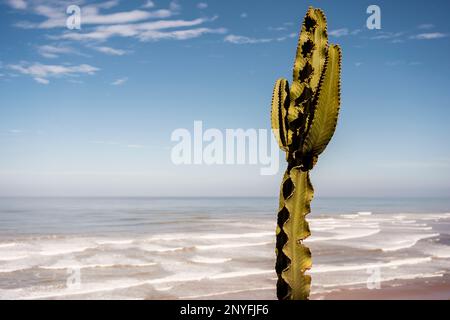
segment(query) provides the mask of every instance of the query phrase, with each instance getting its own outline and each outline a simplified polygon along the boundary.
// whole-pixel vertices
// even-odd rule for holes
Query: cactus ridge
[[[276,235],[276,252],[277,256],[275,268],[278,276],[277,295],[279,299],[308,299],[310,290],[311,277],[305,273],[312,267],[311,252],[302,242],[310,235],[310,229],[306,217],[311,211],[311,204],[314,194],[309,172],[316,164],[319,156],[325,149],[334,134],[340,109],[340,74],[342,55],[340,46],[328,44],[326,16],[322,10],[309,7],[302,24],[293,71],[293,81],[290,88],[287,79],[280,79],[276,82],[272,102],[272,128],[282,150],[286,152],[286,157],[288,164],[281,186]]]

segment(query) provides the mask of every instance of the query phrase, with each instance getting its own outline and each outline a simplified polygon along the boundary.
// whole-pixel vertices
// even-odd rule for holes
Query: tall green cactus
[[[314,192],[308,172],[315,166],[320,154],[325,150],[335,131],[340,107],[340,88],[341,50],[339,46],[328,44],[326,19],[323,11],[310,7],[302,25],[293,72],[293,81],[291,87],[286,79],[280,79],[276,82],[273,95],[271,120],[273,131],[282,150],[286,152],[288,166],[281,185],[277,228],[276,249],[277,258],[276,271],[278,276],[277,295],[279,299],[294,300],[308,299],[310,290],[311,277],[305,273],[312,267],[311,252],[302,242],[311,235],[306,216],[311,211],[310,206]]]

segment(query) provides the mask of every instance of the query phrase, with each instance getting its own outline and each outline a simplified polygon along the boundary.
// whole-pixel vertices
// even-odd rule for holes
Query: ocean
[[[274,245],[278,199],[274,198],[0,198],[0,299],[269,299],[276,299],[275,286],[276,282]],[[313,254],[312,283],[311,298],[321,299],[334,292],[366,288],[374,290],[404,285],[412,281],[419,283],[447,279],[450,273],[450,199],[354,198],[318,198],[313,200],[312,213],[308,216],[313,234],[306,242]],[[450,286],[445,281],[444,289],[450,299]]]

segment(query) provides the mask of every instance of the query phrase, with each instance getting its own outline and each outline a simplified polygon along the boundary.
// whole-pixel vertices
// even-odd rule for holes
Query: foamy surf
[[[413,237],[409,239],[396,241],[397,242],[392,242],[387,246],[383,247],[381,250],[384,252],[390,252],[397,251],[413,247],[421,240],[438,237],[441,234],[437,233],[433,233],[435,234],[418,235]]]
[[[128,199],[113,209],[108,205],[97,207],[99,215],[88,215],[92,202],[88,203],[82,225],[73,220],[66,235],[62,226],[51,226],[51,233],[58,229],[58,234],[35,232],[2,239],[0,226],[0,299],[168,299],[275,298],[276,275],[274,270],[275,228],[276,202],[247,201],[236,207],[224,204],[222,199],[197,211],[192,209],[192,199],[187,207],[182,206],[183,200],[173,200],[170,206],[176,208],[167,213],[167,200],[156,210],[153,206],[154,200],[149,200],[147,208],[143,208],[143,199],[129,206]],[[310,272],[313,280],[313,294],[318,293],[323,296],[359,282],[363,287],[369,275],[367,269],[380,269],[383,286],[401,285],[410,281],[443,281],[450,271],[449,230],[450,215],[443,213],[413,214],[403,212],[378,214],[376,209],[366,204],[361,209],[371,208],[371,213],[356,208],[329,214],[318,214],[315,209],[308,218],[313,235],[306,241],[313,254],[313,266]],[[67,287],[67,279],[74,272],[79,272],[81,283],[78,289]],[[99,233],[94,229],[81,230],[83,226],[99,226]],[[78,201],[71,206],[81,207],[83,202]],[[58,202],[56,216],[62,207]],[[80,234],[72,233],[79,228]]]
[[[429,262],[433,259],[430,257],[422,257],[420,258],[412,258],[399,260],[395,260],[387,262],[381,262],[365,264],[351,265],[318,265],[313,268],[310,272],[311,274],[331,272],[354,271],[362,270],[366,270],[376,268],[389,268],[402,266],[409,265],[415,265],[423,263]]]
[[[232,260],[231,258],[213,258],[200,256],[196,256],[192,258],[189,260],[196,263],[207,264],[220,264],[228,262]]]

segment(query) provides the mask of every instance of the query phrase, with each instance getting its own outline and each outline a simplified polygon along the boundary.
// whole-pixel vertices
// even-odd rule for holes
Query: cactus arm
[[[312,54],[311,60],[313,71],[311,79],[311,87],[315,93],[316,92],[323,72],[325,67],[325,63],[327,55],[328,42],[327,29],[327,23],[326,18],[322,10],[318,9],[314,9],[314,17],[316,24],[314,31],[311,36],[313,40],[315,47]]]
[[[336,45],[331,45],[328,51],[328,55],[326,67],[320,84],[315,106],[310,127],[307,132],[303,149],[303,153],[312,155],[315,157],[319,156],[325,149],[333,136],[336,128],[340,107],[340,87],[341,51],[340,47]]]
[[[325,66],[328,42],[327,31],[327,26],[325,16],[321,10],[310,7],[303,21],[298,43],[297,51],[293,71],[293,82],[291,87],[290,106],[288,110],[288,117],[289,129],[287,142],[288,146],[292,146],[290,152],[293,154],[298,151],[299,147],[303,144],[304,134],[311,122],[311,112],[313,105],[313,99],[318,89],[319,82]]]
[[[276,83],[274,88],[272,100],[272,104],[271,119],[272,129],[281,149],[287,151],[287,115],[286,117],[288,105],[290,100],[289,85],[288,81],[285,79],[279,79]]]
[[[309,88],[314,94],[317,89],[324,67],[327,51],[328,43],[327,28],[327,24],[325,16],[322,10],[310,7],[305,17],[301,29],[293,71],[293,82],[291,91],[292,95],[291,99],[296,100],[300,97],[306,88]]]

